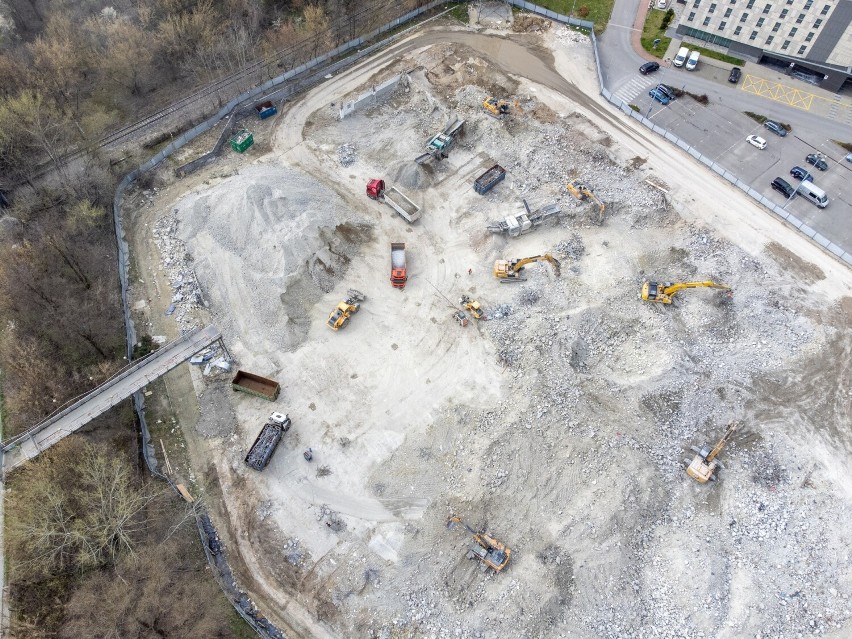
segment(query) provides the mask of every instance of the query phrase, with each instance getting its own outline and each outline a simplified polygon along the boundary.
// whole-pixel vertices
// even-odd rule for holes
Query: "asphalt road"
[[[633,23],[645,0],[616,0],[610,23],[598,42],[602,71],[607,88],[624,101],[638,106],[642,113],[725,167],[778,204],[783,205],[786,199],[769,186],[773,178],[779,176],[796,185],[789,173],[791,166],[802,166],[814,174],[814,183],[825,190],[831,200],[827,209],[820,209],[798,196],[787,204],[787,210],[826,237],[852,254],[852,226],[849,221],[852,210],[852,163],[848,163],[830,140],[852,141],[852,126],[818,113],[810,112],[742,90],[742,83],[734,85],[727,82],[727,71],[701,61],[698,72],[688,72],[663,63],[659,71],[648,76],[639,75],[638,68],[647,58],[634,51],[631,39],[635,31]],[[703,106],[686,96],[665,107],[648,96],[649,89],[661,82],[697,94],[706,94],[710,99],[709,106]],[[745,115],[747,110],[790,124],[793,130],[785,139],[779,137]],[[804,162],[806,155],[816,151],[824,153],[829,157],[829,170],[822,173]],[[747,144],[744,138],[755,133],[768,141],[767,149],[761,151]]]

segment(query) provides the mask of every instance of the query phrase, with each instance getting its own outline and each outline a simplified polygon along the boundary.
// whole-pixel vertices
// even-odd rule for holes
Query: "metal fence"
[[[790,224],[804,235],[832,253],[848,264],[852,266],[852,255],[841,247],[829,240],[782,207],[767,198],[726,168],[663,127],[656,124],[633,109],[604,86],[597,41],[593,29],[593,24],[585,21],[579,21],[527,2],[506,0],[511,4],[560,22],[591,29],[590,33],[600,88],[601,95],[623,113],[634,119],[672,143],[685,151],[753,199]]]
[[[126,190],[139,176],[155,167],[180,148],[212,128],[246,102],[266,94],[276,87],[282,86],[284,92],[295,93],[321,81],[325,74],[354,63],[404,34],[407,30],[366,47],[328,67],[322,65],[394,29],[443,3],[439,0],[435,0],[394,20],[363,36],[352,40],[306,63],[300,65],[234,98],[221,108],[215,115],[178,137],[154,156],[124,177],[118,184],[113,201],[113,212],[118,251],[118,266],[125,331],[127,360],[131,362],[133,347],[138,339],[129,304],[129,248],[122,222],[121,205]],[[222,589],[236,610],[263,639],[278,639],[284,635],[258,612],[243,593],[235,594],[234,589],[225,585],[233,581],[233,575],[223,555],[210,553],[209,539],[215,532],[207,515],[203,515],[206,525],[199,524],[199,530],[208,560]],[[142,454],[150,473],[168,482],[177,493],[174,483],[159,471],[159,465],[145,416],[144,394],[140,391],[131,396],[139,424],[142,442]],[[306,73],[319,68],[323,69],[320,73],[309,74],[307,80],[296,81]]]

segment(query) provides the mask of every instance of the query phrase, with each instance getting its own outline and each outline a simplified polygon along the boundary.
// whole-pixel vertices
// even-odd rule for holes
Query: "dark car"
[[[764,121],[764,126],[768,129],[780,136],[784,138],[787,134],[786,129],[780,124],[776,122],[771,120]]]
[[[731,71],[729,76],[728,81],[736,84],[740,80],[742,73],[741,69],[737,67],[733,67]]]
[[[820,171],[824,171],[828,169],[828,165],[823,158],[823,157],[818,154],[810,154],[806,156],[806,161]]]
[[[654,88],[649,92],[649,96],[658,101],[662,104],[665,105],[669,104],[670,100],[665,94],[658,89]]]
[[[803,168],[799,166],[793,166],[790,171],[790,175],[794,178],[803,181],[813,181],[813,177],[808,171]]]
[[[656,90],[665,95],[670,101],[676,99],[672,88],[664,84],[660,84],[656,86]]]
[[[651,61],[652,62],[647,62],[640,66],[639,70],[641,74],[646,75],[653,72],[657,71],[660,67],[659,63]]]
[[[795,190],[787,181],[780,177],[776,177],[771,183],[772,188],[782,193],[786,198],[790,198],[795,192]]]

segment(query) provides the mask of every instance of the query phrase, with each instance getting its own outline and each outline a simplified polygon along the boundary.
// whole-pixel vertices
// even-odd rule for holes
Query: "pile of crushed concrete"
[[[283,167],[253,166],[223,180],[208,190],[186,196],[158,224],[162,237],[160,244],[164,266],[180,262],[185,276],[197,281],[214,314],[212,319],[235,348],[237,358],[246,353],[257,355],[292,349],[303,340],[307,332],[309,310],[320,296],[332,288],[345,271],[348,260],[357,243],[369,238],[369,230],[338,195],[309,176]]]

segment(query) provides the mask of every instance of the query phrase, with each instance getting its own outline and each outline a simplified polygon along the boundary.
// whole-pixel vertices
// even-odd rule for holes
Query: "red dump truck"
[[[410,223],[412,223],[421,217],[421,208],[394,187],[386,187],[385,181],[381,179],[371,179],[368,183],[366,189],[366,193],[371,199],[380,200],[392,207],[403,218]]]
[[[405,243],[391,243],[391,273],[390,280],[393,288],[404,289],[407,281],[406,259],[405,250]]]

